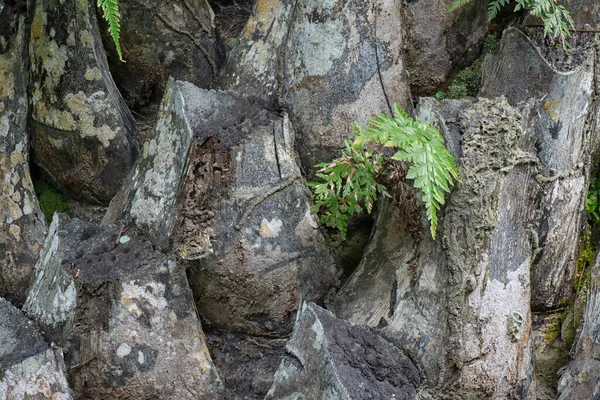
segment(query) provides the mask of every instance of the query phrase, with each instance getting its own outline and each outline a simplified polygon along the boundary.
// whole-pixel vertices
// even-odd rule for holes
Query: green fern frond
[[[447,11],[450,12],[454,11],[459,8],[471,2],[473,0],[454,0],[450,6]]]
[[[510,2],[510,0],[491,0],[488,6],[488,19],[490,20],[494,19],[502,8]]]
[[[382,185],[376,182],[375,177],[384,173],[382,156],[366,149],[361,145],[353,145],[350,141],[346,141],[346,149],[342,152],[342,156],[329,163],[322,163],[315,166],[319,169],[316,174],[323,182],[312,182],[308,184],[313,190],[315,194],[315,204],[313,208],[315,212],[321,211],[321,221],[328,226],[339,230],[341,238],[345,241],[347,228],[351,216],[366,210],[370,215],[378,195],[388,195],[386,188]]]
[[[103,12],[103,18],[107,21],[108,25],[108,31],[115,45],[120,61],[124,62],[122,55],[120,43],[120,15],[118,7],[118,0],[98,0],[97,5]]]
[[[435,239],[438,220],[437,213],[445,201],[445,194],[450,192],[450,188],[458,178],[458,172],[453,157],[445,147],[442,135],[430,125],[413,119],[396,104],[393,117],[381,113],[371,119],[367,127],[362,131],[355,123],[354,128],[355,141],[351,144],[346,142],[346,148],[341,157],[332,162],[316,165],[320,169],[316,175],[325,181],[309,183],[315,193],[315,210],[321,211],[321,220],[327,225],[339,229],[342,237],[345,237],[347,223],[351,214],[363,211],[360,204],[364,204],[369,214],[378,194],[388,195],[385,187],[376,183],[375,176],[383,173],[381,155],[364,149],[366,143],[375,142],[387,147],[399,148],[391,159],[410,162],[406,178],[413,179],[415,187],[421,190],[421,198],[425,206],[427,218],[431,223],[431,235]]]
[[[445,193],[450,193],[450,188],[458,178],[458,171],[455,164],[454,158],[446,148],[441,134],[431,125],[413,119],[396,104],[394,118],[384,114],[378,115],[370,120],[369,125],[359,139],[359,143],[368,140],[373,140],[387,147],[392,147],[400,149],[392,157],[392,159],[411,162],[406,178],[414,180],[414,186],[422,191],[421,198],[425,206],[427,217],[431,222],[431,235],[435,239],[438,220],[437,212],[445,202]]]
[[[569,47],[568,39],[570,35],[570,31],[575,29],[574,22],[568,10],[563,6],[558,4],[557,0],[516,0],[516,4],[514,10],[516,12],[523,9],[530,10],[532,15],[538,17],[542,20],[544,27],[544,34],[558,40],[565,51],[567,51]],[[489,20],[496,18],[501,9],[512,1],[510,0],[490,0],[488,6],[488,16]],[[447,11],[453,11],[471,2],[471,0],[454,0]]]

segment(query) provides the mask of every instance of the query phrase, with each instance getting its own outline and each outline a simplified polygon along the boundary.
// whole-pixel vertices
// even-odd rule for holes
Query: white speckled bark
[[[43,242],[46,229],[46,222],[40,210],[31,180],[29,166],[29,142],[26,128],[28,108],[27,100],[26,35],[26,26],[25,15],[18,11],[18,7],[0,2],[0,25],[14,27],[7,36],[0,34],[0,75],[2,79],[0,83],[0,296],[4,296],[17,304],[22,304],[25,299],[37,256]]]

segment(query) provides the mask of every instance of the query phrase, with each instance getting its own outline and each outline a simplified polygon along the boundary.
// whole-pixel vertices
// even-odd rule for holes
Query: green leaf
[[[397,105],[394,105],[394,116],[379,114],[369,120],[369,124],[363,129],[354,123],[353,130],[355,137],[354,143],[346,142],[346,150],[342,152],[342,156],[330,163],[321,163],[316,166],[321,168],[317,176],[325,181],[321,183],[311,183],[315,197],[315,203],[321,212],[321,221],[331,227],[338,228],[343,239],[345,237],[347,225],[351,215],[362,212],[364,207],[368,213],[372,212],[373,205],[379,195],[390,196],[384,186],[376,182],[374,176],[383,173],[382,165],[383,159],[381,155],[364,149],[364,145],[370,142],[399,149],[391,159],[411,162],[405,178],[413,180],[414,187],[421,190],[421,197],[426,209],[426,214],[431,223],[431,233],[434,240],[438,224],[437,212],[445,202],[444,193],[449,193],[451,187],[458,178],[458,173],[453,157],[444,146],[444,138],[433,126],[413,119]],[[322,187],[332,188],[327,193]]]
[[[108,31],[115,45],[120,61],[124,62],[121,49],[120,42],[120,15],[118,7],[118,0],[98,0],[97,5],[103,12],[103,18],[107,21],[108,25]]]

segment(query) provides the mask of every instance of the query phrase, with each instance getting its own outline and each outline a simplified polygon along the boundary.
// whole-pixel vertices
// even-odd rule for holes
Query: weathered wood
[[[343,139],[350,137],[353,121],[363,124],[374,114],[387,110],[396,102],[405,108],[411,103],[402,54],[402,4],[396,0],[351,1],[339,3],[310,0],[259,0],[228,61],[220,85],[271,109],[287,109],[297,132],[298,149],[304,169],[311,170],[314,163],[332,159],[343,145]]]
[[[22,304],[25,300],[37,257],[45,236],[46,222],[40,210],[31,180],[29,166],[29,141],[26,128],[28,108],[27,99],[27,40],[24,4],[10,4],[0,1],[0,295],[18,304]]]
[[[58,400],[72,400],[71,391],[68,385],[66,371],[61,350],[47,344],[35,324],[24,316],[21,311],[2,298],[0,299],[0,359],[0,399],[7,400],[16,400],[25,399],[40,400],[50,398]]]
[[[31,27],[31,35],[29,44],[30,76],[31,130],[34,162],[43,169],[50,181],[57,187],[75,199],[98,204],[107,204],[120,188],[137,155],[137,144],[135,123],[115,85],[109,72],[97,25],[95,2],[86,0],[62,2],[58,0],[36,1]]]
[[[305,170],[310,171],[317,162],[328,161],[337,156],[344,140],[350,137],[353,122],[364,125],[372,115],[382,112],[391,112],[391,108],[395,102],[405,109],[411,107],[408,80],[402,55],[404,43],[402,32],[404,27],[401,0],[352,0],[344,2],[324,2],[320,0],[297,0],[285,49],[282,105],[288,110],[297,133],[298,150]]]
[[[265,399],[290,399],[298,397],[316,399],[399,399],[404,400],[415,399],[420,383],[418,369],[408,357],[392,343],[365,327],[357,326],[336,318],[333,314],[312,303],[303,303],[298,314],[293,334],[286,346],[286,352],[275,375],[275,380]]]
[[[294,132],[289,120],[230,93],[203,90],[187,83],[180,83],[179,89],[184,100],[178,112],[185,118],[189,131],[194,133],[194,143],[188,159],[188,167],[178,203],[179,217],[173,236],[174,247],[181,257],[189,261],[190,282],[195,294],[199,312],[207,322],[217,327],[253,334],[277,336],[286,334],[291,330],[294,316],[301,298],[321,302],[333,286],[329,281],[338,282],[340,272],[310,211],[310,194],[300,173],[294,149]]]
[[[103,224],[114,224],[127,225],[134,223],[140,229],[144,230],[155,243],[166,249],[170,244],[171,235],[177,219],[176,203],[185,174],[187,158],[192,141],[193,133],[189,128],[184,113],[185,102],[179,89],[180,84],[170,80],[165,91],[160,107],[155,127],[141,149],[141,153],[118,194],[113,198],[103,219]]]
[[[129,106],[136,109],[146,106],[152,102],[159,102],[167,85],[168,78],[189,81],[201,87],[210,87],[218,73],[225,60],[225,50],[215,29],[214,14],[207,0],[184,0],[162,1],[130,0],[118,3],[122,21],[120,39],[124,62],[119,61],[115,46],[106,30],[103,35],[104,45],[107,50],[109,64],[117,86]]]
[[[132,229],[120,234],[120,228],[114,225],[102,226],[55,214],[36,269],[36,279],[24,307],[28,313],[42,328],[48,338],[64,349],[66,362],[73,387],[82,397],[123,399],[153,397],[191,399],[217,397],[223,388],[206,347],[203,331],[197,316],[183,266],[177,263],[174,256],[155,251],[151,243],[141,237]]]
[[[420,231],[427,232],[415,205],[403,204],[400,210],[390,203],[384,207],[376,225],[373,239],[359,267],[338,295],[333,310],[355,322],[376,326],[412,355],[423,368],[425,383],[422,396],[441,392],[467,399],[479,397],[506,399],[527,392],[532,362],[529,335],[530,317],[528,276],[533,253],[529,241],[528,225],[533,223],[537,185],[534,179],[537,157],[532,153],[533,147],[522,130],[521,112],[502,99],[480,101],[445,101],[438,106],[434,103],[428,115],[434,114],[455,152],[461,154],[459,169],[461,180],[450,195],[435,243],[429,236],[421,238]],[[460,129],[460,151],[456,151],[457,139],[450,131]]]
[[[488,59],[484,72],[484,83],[480,94],[489,97],[505,94],[512,105],[533,99],[533,117],[527,129],[531,130],[541,162],[540,176],[536,178],[543,186],[544,196],[541,202],[541,225],[536,231],[538,239],[536,255],[532,272],[532,306],[537,310],[554,308],[566,302],[572,293],[572,280],[575,269],[584,208],[591,165],[591,156],[598,145],[597,135],[590,124],[596,117],[595,84],[594,79],[596,59],[593,51],[589,51],[577,69],[567,73],[559,72],[543,58],[530,40],[515,28],[505,31],[500,53]]]

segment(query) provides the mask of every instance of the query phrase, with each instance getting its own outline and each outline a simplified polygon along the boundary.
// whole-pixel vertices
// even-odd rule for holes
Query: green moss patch
[[[477,97],[481,83],[481,77],[483,65],[485,58],[488,54],[498,54],[500,47],[500,41],[498,35],[487,35],[484,39],[482,51],[481,55],[474,61],[472,65],[466,68],[458,74],[450,84],[446,92],[439,92],[435,94],[436,99],[446,98],[457,99],[468,97]]]
[[[68,203],[67,203],[63,194],[48,183],[40,179],[33,179],[34,189],[39,202],[40,207],[45,216],[46,220],[50,225],[54,212],[70,214],[70,209]]]

